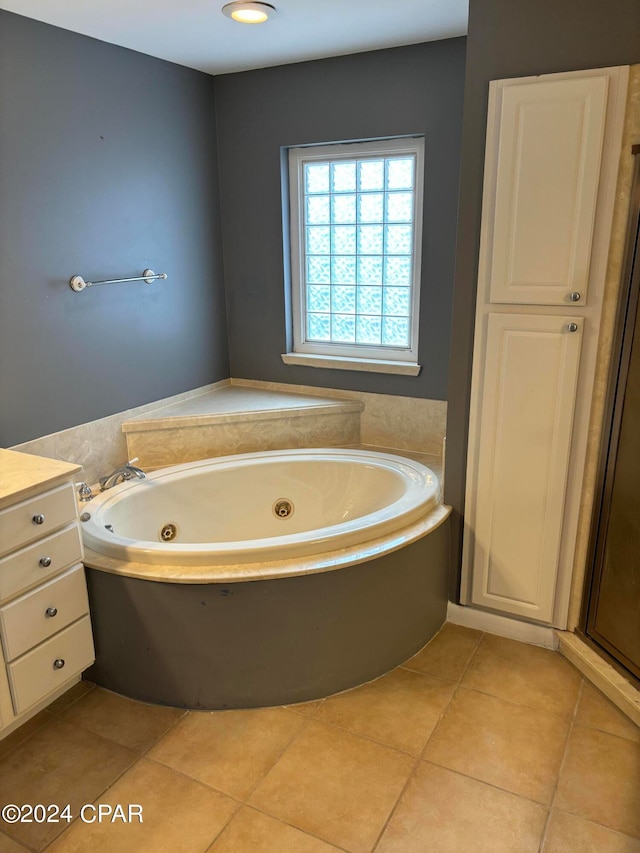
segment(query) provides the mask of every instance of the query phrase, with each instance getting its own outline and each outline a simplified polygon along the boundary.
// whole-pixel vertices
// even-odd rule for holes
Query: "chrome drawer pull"
[[[581,300],[581,295],[579,292],[575,291],[569,294],[569,300],[573,302],[577,302]]]
[[[56,669],[62,669],[65,665],[65,660],[63,659],[55,659],[53,663],[53,668]]]
[[[58,612],[56,607],[48,607],[45,612],[45,616],[49,618],[52,618],[56,616]]]
[[[50,567],[52,563],[52,559],[48,556],[45,556],[41,558],[40,557],[39,564],[41,567],[46,568]]]
[[[573,323],[569,323],[567,327],[569,332],[573,333],[577,331],[578,331],[578,326],[577,324],[572,322]]]
[[[45,521],[45,516],[42,514],[37,514],[33,516],[32,520],[34,524],[38,525],[42,525]]]

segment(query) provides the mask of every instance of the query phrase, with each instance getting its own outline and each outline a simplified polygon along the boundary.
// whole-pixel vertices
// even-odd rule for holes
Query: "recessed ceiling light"
[[[238,22],[250,24],[256,24],[265,22],[276,13],[276,9],[270,4],[262,2],[232,2],[222,7],[222,12],[227,16]]]

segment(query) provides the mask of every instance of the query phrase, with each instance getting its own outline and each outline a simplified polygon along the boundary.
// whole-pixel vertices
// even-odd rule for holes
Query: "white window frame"
[[[290,270],[293,344],[292,352],[282,355],[284,363],[417,375],[421,369],[418,363],[419,318],[421,272],[422,224],[424,173],[424,137],[414,136],[363,142],[313,145],[288,149]],[[306,253],[304,203],[304,165],[313,162],[360,159],[375,159],[404,154],[415,156],[412,269],[411,286],[410,332],[408,347],[320,342],[306,341],[306,306],[305,281]]]

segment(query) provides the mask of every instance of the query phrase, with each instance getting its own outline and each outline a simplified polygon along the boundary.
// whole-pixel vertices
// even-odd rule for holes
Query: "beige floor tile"
[[[548,804],[552,798],[563,754],[570,721],[557,715],[516,705],[495,697],[460,687],[427,745],[423,755],[427,760],[536,801]]]
[[[29,853],[28,849],[19,844],[3,834],[0,833],[0,853]]]
[[[537,853],[547,817],[546,807],[428,763],[422,762],[405,790],[377,848],[376,853],[460,853],[467,850],[476,853]]]
[[[63,712],[74,703],[89,692],[94,689],[95,685],[91,682],[81,680],[74,685],[51,704],[47,706],[47,710],[57,714]]]
[[[640,742],[640,727],[637,726],[597,689],[585,680],[577,709],[576,722],[582,725]]]
[[[48,853],[166,853],[203,853],[232,816],[237,807],[235,802],[203,785],[155,762],[142,758],[97,803],[111,806],[137,804],[142,805],[142,824],[136,818],[130,823],[121,822],[85,823],[77,820],[69,830],[48,849]]]
[[[402,666],[405,668],[452,681],[459,681],[477,647],[482,636],[482,632],[447,622],[442,629],[430,643]]]
[[[244,806],[233,819],[210,849],[210,853],[336,853],[337,848],[270,817]]]
[[[217,789],[240,799],[245,799],[273,765],[285,748],[307,723],[306,718],[283,708],[266,708],[211,712],[191,712],[150,751],[149,756]]]
[[[640,837],[640,743],[574,724],[569,741],[554,805],[558,808],[631,836]]]
[[[100,688],[95,688],[65,711],[61,719],[69,724],[80,727],[139,752],[143,751],[156,741],[179,719],[185,714],[185,710],[149,705],[135,701]]]
[[[251,803],[277,817],[331,843],[355,853],[369,853],[414,766],[414,759],[385,747],[311,719],[305,729],[287,750],[250,798]]]
[[[342,727],[356,734],[360,734],[415,755],[419,755],[449,702],[455,688],[455,684],[403,669],[397,669],[387,675],[361,687],[327,699],[316,714],[315,719]]]
[[[493,635],[485,634],[462,680],[462,685],[532,708],[541,709],[572,717],[582,677],[578,671],[557,652]]]
[[[77,814],[79,807],[94,800],[127,768],[135,761],[136,754],[130,750],[90,733],[54,719],[0,762],[0,803],[26,803],[57,804],[62,807],[69,803],[73,814]],[[20,823],[2,827],[5,833],[26,846],[40,850],[64,829],[65,824],[45,823]]]
[[[590,821],[558,811],[553,811],[543,849],[544,853],[640,853],[640,840],[612,831]]]
[[[24,723],[0,741],[0,759],[7,755],[20,744],[24,742],[45,725],[54,719],[53,715],[47,710],[42,710]]]

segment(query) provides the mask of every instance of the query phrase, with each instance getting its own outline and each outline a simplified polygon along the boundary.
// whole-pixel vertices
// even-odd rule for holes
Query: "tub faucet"
[[[119,483],[129,480],[135,477],[143,480],[146,476],[144,472],[133,464],[139,460],[137,456],[116,469],[108,475],[99,479],[100,490],[104,491],[114,486]]]

